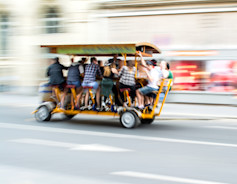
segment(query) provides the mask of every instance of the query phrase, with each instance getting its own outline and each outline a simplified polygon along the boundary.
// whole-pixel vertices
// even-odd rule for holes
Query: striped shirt
[[[136,69],[134,66],[130,72],[129,68],[127,66],[123,66],[119,73],[120,80],[118,81],[121,83],[125,85],[132,86],[136,84],[135,79],[135,75]]]
[[[87,65],[85,69],[85,74],[83,82],[86,83],[90,83],[96,81],[96,76],[98,73],[100,77],[101,76],[102,78],[102,74],[98,65],[93,63],[88,65]]]

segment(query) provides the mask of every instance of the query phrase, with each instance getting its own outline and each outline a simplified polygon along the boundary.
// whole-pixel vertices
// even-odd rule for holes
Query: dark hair
[[[56,62],[59,62],[59,57],[55,57],[53,60]]]
[[[95,57],[91,57],[90,60],[92,64],[94,62],[92,61],[96,61],[96,58]]]
[[[154,59],[151,60],[154,66],[158,65],[157,64],[157,61]]]
[[[167,69],[169,70],[170,68],[170,66],[168,62],[166,64]]]
[[[86,61],[86,58],[84,57],[80,60],[85,61]]]
[[[133,64],[131,60],[127,60],[126,62],[128,67],[133,67]]]
[[[149,65],[153,65],[154,66],[153,62],[151,61],[146,61],[146,64]]]

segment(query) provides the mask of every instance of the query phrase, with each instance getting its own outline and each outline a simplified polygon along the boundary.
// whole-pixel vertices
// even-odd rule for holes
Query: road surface
[[[0,184],[76,184],[80,183],[85,184],[168,184],[184,183],[205,184],[237,184],[237,120],[234,118],[213,117],[201,117],[201,114],[186,117],[184,111],[182,117],[174,117],[170,118],[164,117],[158,118],[150,125],[142,125],[134,129],[126,129],[121,127],[117,118],[109,117],[78,115],[71,120],[65,120],[60,114],[53,116],[52,121],[45,123],[39,123],[34,120],[34,116],[31,113],[34,109],[31,105],[25,105],[0,103],[0,113],[1,117],[0,124]],[[179,109],[188,109],[184,106],[180,105]],[[202,110],[206,107],[199,106]]]

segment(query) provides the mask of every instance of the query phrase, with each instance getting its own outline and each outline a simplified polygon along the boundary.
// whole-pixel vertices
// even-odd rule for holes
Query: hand
[[[112,73],[118,74],[118,72],[115,68],[111,68]]]
[[[140,50],[138,53],[138,54],[141,58],[142,56],[142,54]]]

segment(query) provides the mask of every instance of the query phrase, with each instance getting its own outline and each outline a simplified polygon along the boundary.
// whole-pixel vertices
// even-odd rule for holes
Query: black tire
[[[72,119],[75,115],[70,115],[64,114],[66,120],[68,120]]]
[[[123,112],[120,116],[120,121],[121,125],[125,128],[133,128],[137,127],[140,123],[140,120],[137,115],[134,111],[127,111]]]
[[[154,121],[155,117],[155,116],[151,119],[141,119],[141,124],[150,124]]]
[[[35,114],[35,118],[38,122],[49,121],[50,121],[51,117],[51,112],[46,105],[43,105],[38,108],[36,113]]]

